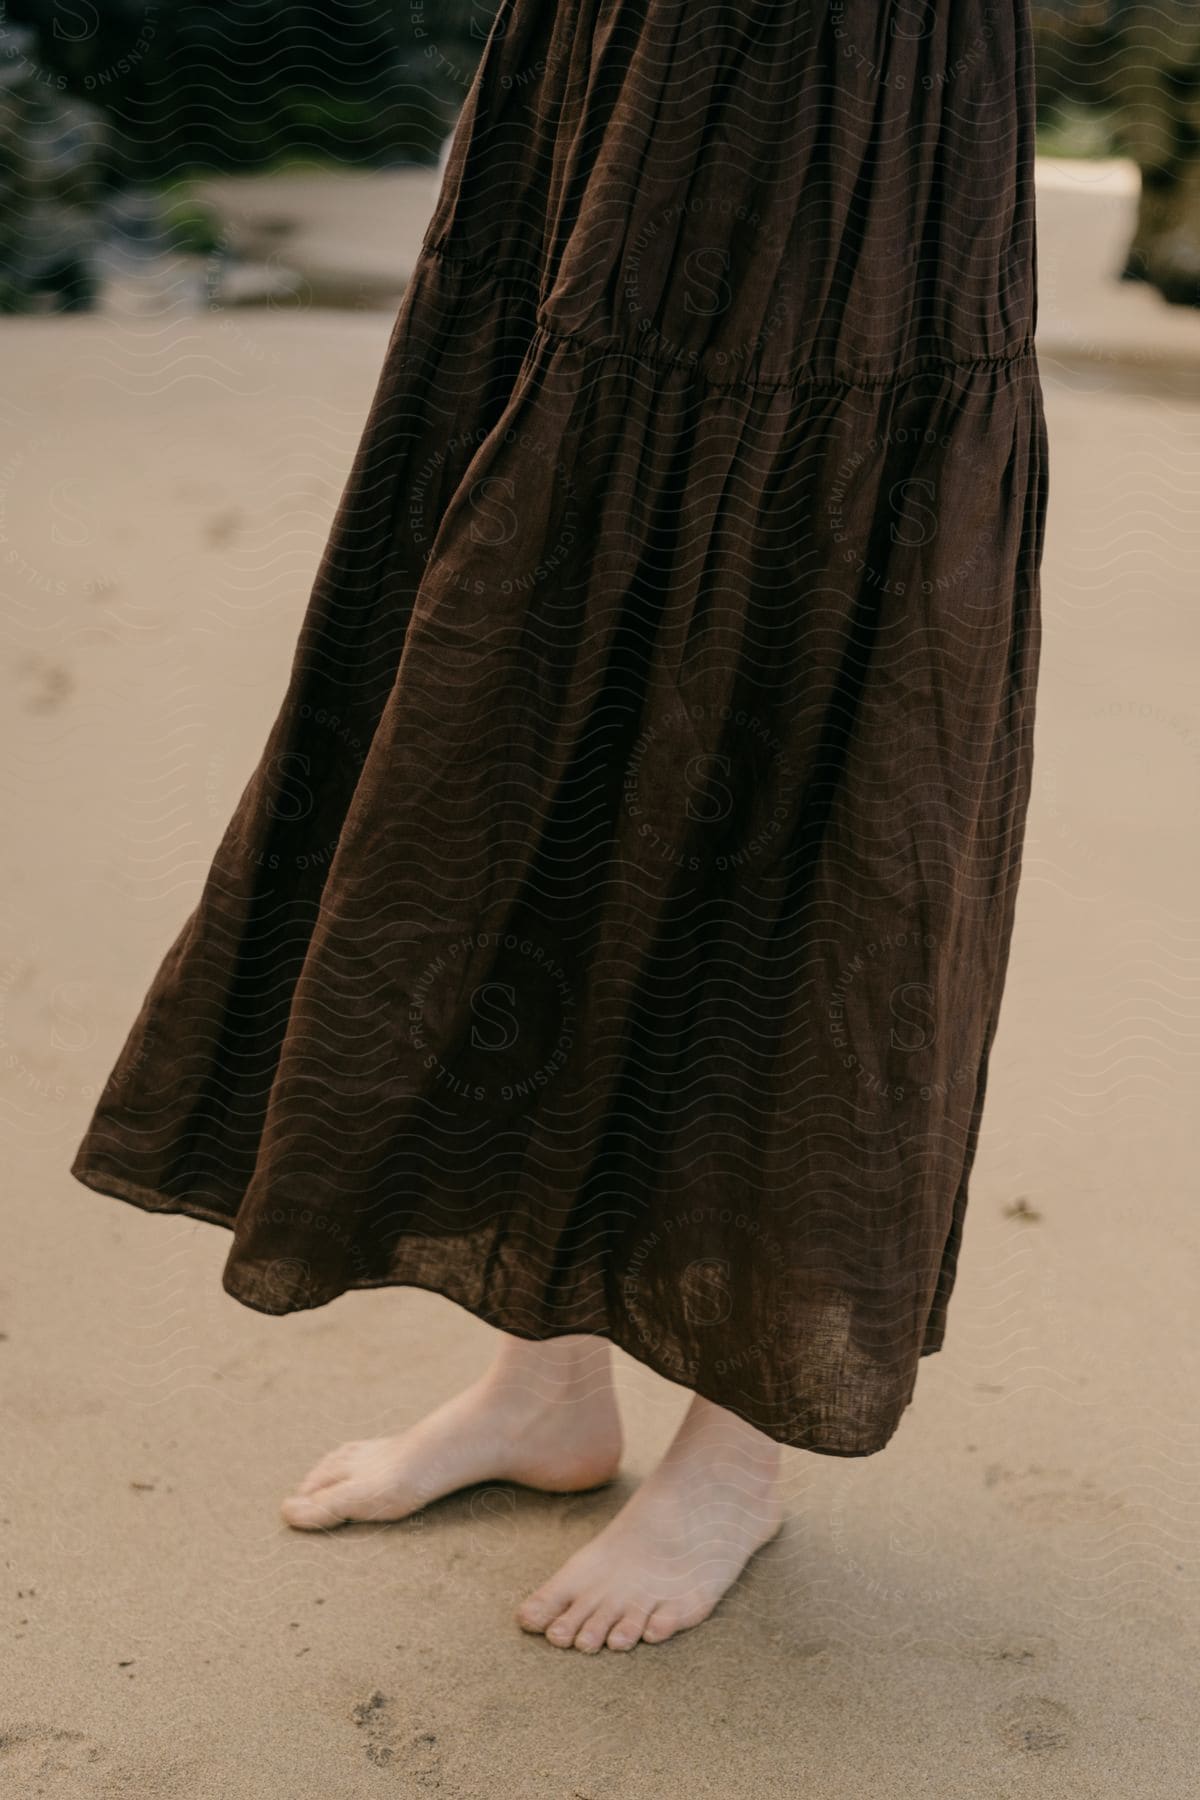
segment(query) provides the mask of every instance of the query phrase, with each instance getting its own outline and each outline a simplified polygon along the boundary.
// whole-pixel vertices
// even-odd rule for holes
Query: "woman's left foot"
[[[590,1489],[610,1480],[618,1467],[622,1447],[621,1428],[612,1384],[609,1343],[594,1337],[568,1336],[532,1343],[503,1335],[493,1365],[482,1378],[398,1436],[346,1443],[322,1459],[281,1506],[284,1520],[295,1529],[324,1530],[351,1521],[400,1520],[460,1488],[485,1482],[508,1481],[560,1494]]]
[[[613,1520],[517,1610],[517,1622],[527,1631],[543,1633],[556,1646],[594,1652],[604,1647],[627,1651],[640,1640],[657,1644],[707,1618],[756,1550],[776,1534],[783,1519],[779,1483],[780,1446],[728,1411],[696,1396],[664,1459]]]

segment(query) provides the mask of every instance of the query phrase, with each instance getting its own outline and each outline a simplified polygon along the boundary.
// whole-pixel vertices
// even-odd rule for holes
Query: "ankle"
[[[677,1462],[681,1467],[702,1465],[712,1474],[727,1470],[732,1478],[743,1483],[748,1479],[768,1485],[777,1481],[781,1470],[782,1454],[781,1445],[734,1414],[696,1395],[664,1460]]]
[[[503,1337],[493,1361],[482,1380],[495,1396],[524,1398],[531,1406],[568,1399],[597,1401],[612,1393],[611,1348],[607,1341],[593,1336],[574,1335],[541,1341],[522,1340],[507,1335]]]

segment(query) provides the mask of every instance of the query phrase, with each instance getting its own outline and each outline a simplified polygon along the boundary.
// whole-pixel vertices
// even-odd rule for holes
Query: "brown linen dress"
[[[191,915],[161,962],[71,1168],[100,1192],[232,1229],[224,1289],[265,1314],[319,1306],[356,1287],[423,1286],[520,1338],[595,1332],[786,1444],[848,1457],[882,1449],[911,1399],[920,1358],[942,1346],[1010,941],[1031,769],[1048,453],[1037,364],[1031,38],[1023,0],[501,0],[321,563],[282,705]]]

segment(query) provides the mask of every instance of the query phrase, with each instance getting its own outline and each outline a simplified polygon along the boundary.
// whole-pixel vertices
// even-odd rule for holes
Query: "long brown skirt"
[[[790,1445],[850,1457],[882,1449],[911,1399],[920,1358],[942,1346],[1011,934],[1031,769],[1047,448],[1037,365],[1031,56],[1026,0],[502,0],[304,616],[287,694],[192,913],[159,968],[72,1165],[80,1182],[143,1207],[231,1227],[224,1289],[265,1314],[319,1306],[356,1287],[422,1286],[523,1339],[593,1332]]]

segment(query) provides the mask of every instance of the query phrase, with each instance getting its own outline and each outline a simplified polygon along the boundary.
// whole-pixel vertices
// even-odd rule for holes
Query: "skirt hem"
[[[349,1292],[402,1286],[438,1294],[485,1324],[528,1342],[546,1342],[562,1336],[593,1335],[611,1343],[663,1379],[732,1412],[781,1445],[821,1455],[861,1459],[878,1453],[891,1441],[911,1400],[911,1396],[885,1433],[867,1445],[851,1448],[810,1441],[809,1435],[787,1435],[785,1429],[770,1429],[732,1403],[728,1392],[716,1393],[701,1377],[694,1385],[684,1381],[641,1343],[613,1330],[610,1325],[583,1334],[575,1325],[561,1331],[531,1332],[509,1322],[500,1323],[485,1310],[470,1304],[441,1284],[401,1275],[348,1277],[345,1285],[319,1297],[274,1308],[230,1280],[228,1269],[221,1284],[228,1296],[260,1315],[276,1317],[319,1308]],[[69,1173],[84,1186],[107,1197],[120,1199],[148,1213],[186,1217],[234,1231],[236,1216],[193,1195],[171,1195],[137,1184],[119,1175],[76,1160]],[[936,1353],[943,1347],[940,1341],[922,1346],[920,1358]]]

